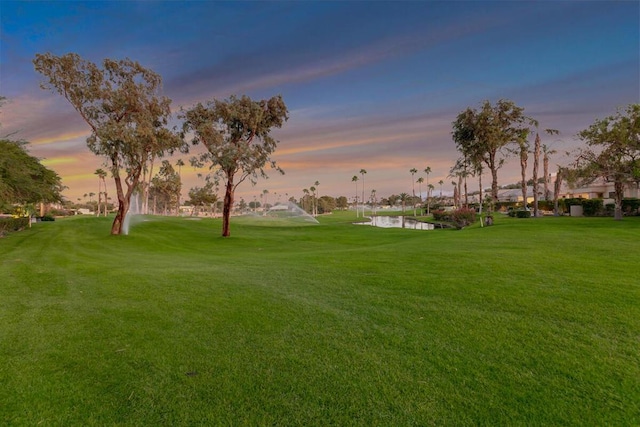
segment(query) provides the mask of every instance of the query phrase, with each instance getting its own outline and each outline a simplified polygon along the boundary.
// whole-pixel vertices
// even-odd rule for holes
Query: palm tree
[[[311,209],[306,206],[309,198],[309,189],[304,188],[303,191],[304,196],[303,197],[303,210],[307,211],[308,213]],[[310,213],[312,213],[311,211]]]
[[[444,180],[440,180],[438,183],[440,186],[440,196],[441,200],[443,196],[442,186],[444,182],[442,181]]]
[[[178,159],[176,163],[176,166],[178,166],[178,176],[181,184],[182,184],[181,175],[181,167],[185,165],[184,161],[182,159]],[[179,216],[180,210],[180,202],[181,196],[180,192],[178,192],[177,197],[177,212]],[[255,210],[255,202],[254,204],[254,212]]]
[[[427,187],[428,188],[427,195],[427,215],[431,214],[430,213],[430,196],[434,188],[433,184],[428,184]]]
[[[406,193],[402,193],[399,195],[402,205],[402,211],[404,214],[405,210],[405,207],[406,203],[410,196]]]
[[[270,192],[266,189],[264,189],[262,193],[263,195],[263,215],[266,215],[267,205],[267,194]]]
[[[424,170],[424,171],[426,175],[426,180],[427,188],[429,189],[429,174],[430,174],[432,170],[431,169],[428,165]],[[429,190],[427,192],[427,215],[429,215],[429,207],[430,203],[429,196]]]
[[[309,188],[312,194],[312,201],[311,199],[312,205],[312,216],[316,216],[316,187],[314,186],[312,186]]]
[[[421,217],[423,215],[422,206],[422,183],[424,182],[424,178],[423,177],[419,177],[417,182],[418,184],[418,192],[420,195],[420,212]]]
[[[454,205],[457,209],[459,206],[459,191],[457,185],[458,184],[454,181],[450,182],[452,183],[454,190],[453,197]]]
[[[104,194],[104,216],[108,215],[107,214],[108,202],[108,196],[107,191],[106,180],[107,172],[100,168],[93,173],[98,176],[99,180],[99,190],[98,194],[100,200],[101,190],[101,186]],[[100,213],[100,209],[98,209],[98,217]]]
[[[315,214],[314,216],[317,216],[318,214],[318,201],[316,196],[314,194],[314,198]],[[314,186],[315,184],[316,189],[316,191],[319,186],[319,181],[315,181]],[[319,195],[319,191],[318,189],[318,193]]]
[[[544,180],[544,190],[545,200],[550,200],[551,194],[549,188],[550,181],[549,166],[549,157],[558,152],[555,150],[551,150],[547,145],[543,144],[542,146],[543,152],[543,169],[545,177]]]
[[[427,176],[426,181],[427,187],[429,184],[429,175],[432,171],[430,167],[428,165],[424,170],[424,171]]]
[[[371,199],[372,203],[373,215],[375,215],[376,211],[377,200],[376,197],[376,191],[377,190],[373,189],[371,191]]]
[[[362,169],[358,172],[361,174],[362,178],[362,200],[363,206],[362,215],[364,218],[364,212],[365,206],[364,208],[365,203],[364,192],[364,175],[368,172],[364,169]]]
[[[357,175],[354,175],[352,178],[352,182],[354,182],[356,187],[355,194],[355,203],[356,217],[358,217],[359,216],[358,211],[358,206],[357,201],[358,203],[358,196],[357,183],[358,179]]]
[[[415,173],[417,173],[417,169],[413,168],[408,171],[411,173],[412,179],[412,192],[413,200],[414,212],[414,216],[416,216],[415,199],[415,186],[413,178],[414,178]]]

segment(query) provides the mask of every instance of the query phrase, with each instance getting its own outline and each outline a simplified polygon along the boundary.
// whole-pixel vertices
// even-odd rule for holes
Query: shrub
[[[7,234],[13,231],[18,231],[28,227],[30,218],[26,217],[21,217],[19,218],[0,218],[0,236]]]
[[[467,208],[462,208],[452,212],[450,216],[452,221],[456,227],[456,228],[460,229],[475,222],[476,218],[476,214],[475,210]]]
[[[634,198],[627,198],[622,200],[622,209],[625,214],[632,215],[636,215],[640,214],[640,199]]]
[[[441,221],[449,221],[450,219],[450,213],[440,209],[438,210],[434,210],[430,212],[433,216],[434,220]]]
[[[43,221],[55,221],[55,218],[51,215],[47,215],[49,214],[45,215],[40,218],[42,222]]]
[[[582,200],[583,214],[586,216],[593,216],[602,215],[603,211],[603,203],[602,199],[586,199]]]
[[[527,210],[516,210],[518,211],[514,211],[517,218],[530,218],[531,216],[531,212]]]

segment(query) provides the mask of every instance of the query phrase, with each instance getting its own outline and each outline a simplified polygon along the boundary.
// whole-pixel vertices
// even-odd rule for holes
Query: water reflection
[[[358,225],[367,225],[384,228],[400,228],[422,230],[432,230],[435,228],[433,224],[417,221],[403,216],[370,216],[371,221],[355,223]]]

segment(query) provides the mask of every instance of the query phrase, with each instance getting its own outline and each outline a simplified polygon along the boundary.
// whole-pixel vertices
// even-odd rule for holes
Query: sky
[[[172,111],[232,95],[263,99],[281,94],[289,110],[289,120],[272,134],[280,142],[273,156],[286,175],[271,172],[254,186],[243,182],[235,196],[250,201],[267,189],[273,198],[299,196],[317,181],[319,194],[352,198],[363,190],[360,170],[365,168],[364,188],[367,195],[374,188],[379,198],[398,193],[427,192],[415,181],[421,176],[436,186],[435,195],[453,190],[449,172],[459,155],[451,136],[451,124],[466,107],[478,108],[483,101],[512,100],[540,123],[540,129],[558,129],[560,136],[541,135],[542,143],[558,151],[551,164],[568,164],[565,152],[581,144],[574,135],[594,122],[631,103],[640,103],[640,1],[329,1],[229,2],[207,1],[90,1],[0,1],[0,95],[9,99],[0,111],[0,135],[30,141],[29,151],[62,177],[66,198],[72,201],[98,189],[95,171],[105,160],[92,154],[86,146],[89,128],[63,97],[40,88],[41,77],[31,63],[37,53],[65,54],[73,51],[89,61],[130,58],[163,76],[163,94],[172,99]],[[501,185],[520,181],[519,161],[512,157],[498,173]],[[187,165],[181,169],[185,196],[191,187],[204,185],[198,171]],[[171,157],[173,165],[180,158],[188,164],[189,154]],[[356,185],[351,181],[354,174],[360,179]],[[410,168],[420,171],[412,177]]]

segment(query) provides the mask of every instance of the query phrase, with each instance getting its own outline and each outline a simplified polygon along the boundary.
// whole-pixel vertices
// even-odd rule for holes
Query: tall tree
[[[622,219],[622,201],[624,194],[624,187],[632,183],[640,184],[640,104],[631,104],[624,110],[618,110],[616,114],[602,119],[598,119],[586,129],[578,133],[578,137],[587,144],[588,148],[580,151],[577,160],[577,165],[581,172],[582,176],[591,181],[601,178],[614,184],[614,217],[617,221]]]
[[[150,193],[154,200],[154,214],[158,205],[163,210],[163,214],[166,215],[172,212],[176,209],[182,185],[178,174],[168,160],[163,160],[158,172],[151,181]]]
[[[352,178],[352,182],[354,182],[356,187],[355,192],[355,198],[354,200],[356,213],[356,217],[360,216],[359,215],[358,206],[358,187],[357,183],[358,179],[357,175],[354,175]]]
[[[414,176],[416,172],[417,174],[417,170],[416,168],[412,168],[409,172],[411,173],[412,181],[412,196],[414,200],[415,198],[415,187]],[[416,216],[416,211],[415,202],[413,206],[414,208],[414,216]]]
[[[364,196],[365,188],[364,189],[365,185],[364,175],[368,172],[364,169],[361,169],[359,172],[362,178],[362,186],[361,184],[362,190],[362,202],[363,206],[362,211],[362,215],[364,218],[365,212],[365,200]]]
[[[523,209],[526,210],[527,208],[527,183],[526,172],[528,160],[528,155],[529,145],[525,137],[518,141],[519,147],[519,155],[521,170],[521,188],[523,204]]]
[[[416,181],[419,185],[419,202],[422,208],[423,201],[422,200],[421,186],[424,181],[424,179],[423,177],[419,177],[417,181]]]
[[[317,216],[317,202],[316,187],[311,185],[309,189],[311,193],[312,216]]]
[[[104,169],[100,168],[93,173],[98,176],[99,184],[99,190],[98,194],[99,196],[99,200],[104,200],[103,201],[103,212],[104,216],[107,216],[108,202],[108,193],[107,189],[106,180],[107,173]],[[100,214],[100,201],[99,201],[98,210],[98,217]],[[102,199],[101,195],[105,195]]]
[[[538,178],[539,160],[541,145],[539,134],[536,131],[536,136],[534,144],[534,152],[533,150],[534,159],[532,176],[533,184],[533,214],[534,218],[539,216],[538,197]]]
[[[284,175],[284,172],[271,157],[277,147],[278,141],[271,136],[272,128],[280,128],[288,118],[288,110],[281,96],[276,96],[266,100],[255,101],[247,96],[238,97],[232,96],[225,101],[215,100],[208,102],[206,106],[200,103],[182,113],[184,132],[193,132],[194,136],[192,141],[194,145],[203,144],[207,151],[199,157],[200,164],[209,164],[215,175],[225,182],[225,191],[223,211],[222,237],[230,237],[230,216],[234,201],[234,194],[237,187],[248,178],[254,185],[259,176],[266,178],[265,166],[268,162],[272,168]]]
[[[105,58],[102,68],[72,52],[60,57],[47,53],[37,55],[33,62],[36,70],[46,78],[40,87],[60,94],[74,107],[91,129],[87,142],[89,149],[97,155],[105,156],[110,163],[110,170],[115,182],[119,206],[111,230],[111,234],[122,234],[124,218],[129,208],[132,193],[138,185],[140,177],[150,158],[159,157],[182,146],[182,141],[166,127],[170,116],[170,99],[159,95],[161,76],[129,59],[117,61]]]
[[[534,120],[524,115],[524,109],[517,106],[510,100],[498,100],[494,106],[488,101],[484,101],[479,110],[468,108],[459,114],[454,122],[452,135],[458,149],[466,158],[480,160],[489,170],[492,176],[491,196],[497,202],[498,192],[498,170],[502,167],[509,152],[506,148],[511,144],[518,144],[523,138],[523,133],[528,132],[530,126],[536,124]]]
[[[549,200],[551,198],[551,194],[549,189],[550,179],[549,166],[550,156],[556,153],[558,151],[550,149],[547,145],[542,144],[543,158],[543,172],[545,177],[543,183],[544,181],[544,194],[545,200]]]
[[[313,216],[317,216],[318,214],[318,200],[314,193],[315,205],[315,215]],[[319,181],[315,181],[314,185],[315,189],[314,191],[319,191],[318,188],[320,184]]]
[[[181,172],[181,168],[185,165],[184,161],[182,159],[178,159],[176,163],[176,166],[178,166],[178,177],[182,186]],[[178,193],[177,208],[176,216],[180,214],[181,194],[182,193]]]
[[[536,132],[536,136],[534,144],[534,160],[532,176],[533,184],[533,197],[534,217],[539,216],[539,205],[538,207],[539,193],[538,189],[539,181],[538,175],[539,167],[539,159],[542,146],[538,132]],[[548,170],[548,160],[546,146],[544,151],[545,155],[543,159],[544,167],[544,184],[545,200],[549,199],[548,198],[547,194],[548,190],[548,180],[547,176]],[[559,131],[552,129],[546,129],[545,132],[549,135],[557,135]]]

